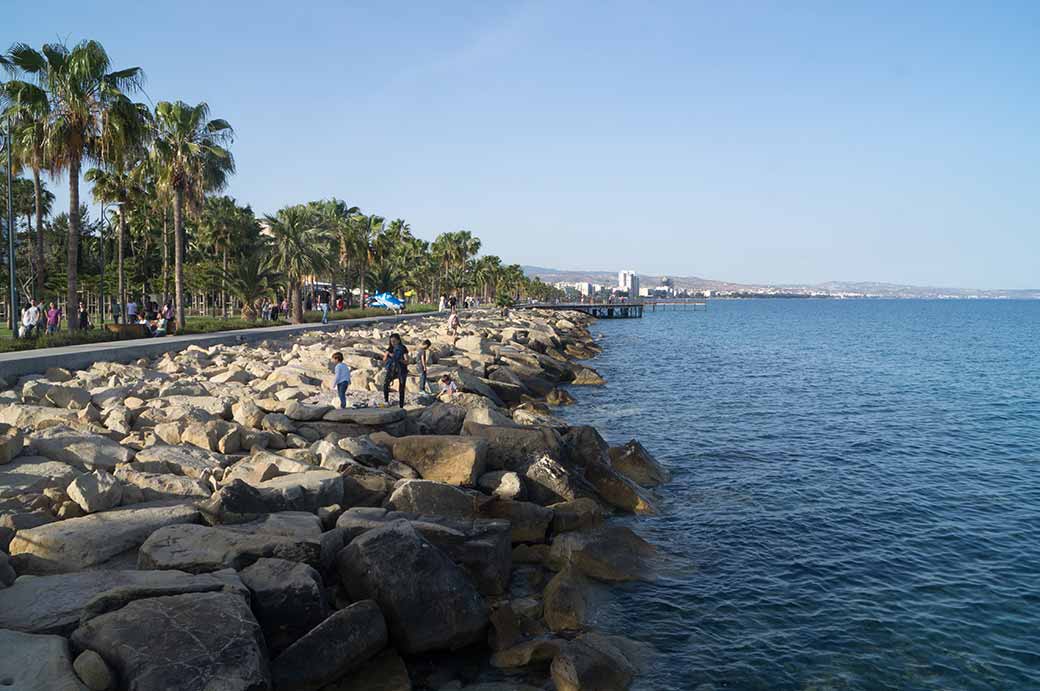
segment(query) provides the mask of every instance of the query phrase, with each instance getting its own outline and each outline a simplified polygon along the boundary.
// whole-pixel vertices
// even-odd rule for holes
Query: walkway
[[[411,314],[368,317],[331,321],[327,324],[315,323],[295,324],[188,335],[135,339],[103,343],[96,343],[4,353],[0,353],[0,376],[12,383],[13,379],[26,374],[41,373],[50,367],[63,367],[69,369],[86,369],[96,362],[104,361],[129,363],[142,357],[153,357],[168,352],[179,351],[193,345],[205,348],[218,344],[235,344],[290,337],[308,331],[336,331],[342,328],[378,323],[397,323],[402,321],[438,316],[437,311]]]

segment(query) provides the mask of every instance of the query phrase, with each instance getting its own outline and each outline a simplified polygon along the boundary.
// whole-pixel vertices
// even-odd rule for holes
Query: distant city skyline
[[[5,43],[95,39],[105,44],[116,68],[142,66],[148,78],[141,99],[203,101],[235,127],[238,170],[227,192],[262,214],[305,199],[340,197],[370,213],[405,218],[420,238],[465,228],[484,238],[484,250],[512,263],[582,269],[645,267],[649,275],[695,275],[742,283],[787,284],[858,281],[984,289],[1039,288],[1040,138],[1035,135],[1040,106],[1034,78],[1040,68],[1040,4],[1024,2],[952,7],[942,3],[834,3],[718,5],[668,2],[640,5],[538,2],[392,6],[315,2],[290,9],[277,2],[182,3],[155,7],[125,0],[42,0],[5,6]],[[67,208],[67,183],[51,181],[56,214]]]

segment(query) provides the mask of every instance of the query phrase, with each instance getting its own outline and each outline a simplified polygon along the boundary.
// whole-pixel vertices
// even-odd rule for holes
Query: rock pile
[[[377,407],[385,374],[378,364],[391,330],[383,326],[306,333],[288,340],[184,350],[126,365],[100,361],[82,372],[59,369],[0,384],[0,650],[0,683],[27,689],[369,689],[623,689],[637,675],[644,653],[636,643],[590,629],[596,593],[606,583],[649,577],[655,549],[630,530],[604,521],[613,513],[653,513],[652,490],[670,476],[637,441],[611,448],[594,428],[568,425],[555,417],[546,401],[567,405],[575,398],[563,385],[602,385],[603,379],[582,361],[599,353],[582,314],[521,314],[505,319],[490,312],[473,312],[455,344],[432,317],[394,326],[412,352],[426,338],[431,340],[429,382],[449,373],[460,391],[443,400],[417,390],[417,372],[410,373],[406,409]],[[330,383],[329,356],[338,350],[352,369],[351,398],[358,407],[338,410]]]

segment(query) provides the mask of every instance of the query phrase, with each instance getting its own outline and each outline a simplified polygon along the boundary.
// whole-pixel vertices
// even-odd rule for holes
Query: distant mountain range
[[[798,294],[803,295],[819,295],[839,297],[931,298],[963,298],[1040,299],[1040,288],[1019,290],[988,290],[919,286],[874,282],[853,282],[833,281],[817,284],[748,284],[709,279],[693,276],[669,276],[677,290],[702,291],[708,290],[720,294],[730,293],[772,295]],[[533,266],[523,266],[524,271],[528,276],[537,277],[548,283],[565,282],[587,282],[609,286],[617,286],[618,276],[617,271],[591,271],[565,270]],[[641,287],[660,286],[662,275],[638,274]]]

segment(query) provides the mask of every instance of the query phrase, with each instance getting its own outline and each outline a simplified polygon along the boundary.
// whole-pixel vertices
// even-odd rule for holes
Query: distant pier
[[[642,301],[636,302],[606,303],[534,303],[517,305],[518,308],[527,309],[570,310],[584,313],[599,319],[618,319],[641,318],[643,315],[644,305]]]
[[[674,310],[679,310],[706,311],[708,302],[705,298],[651,298],[643,301],[644,305],[648,307],[651,312]]]

